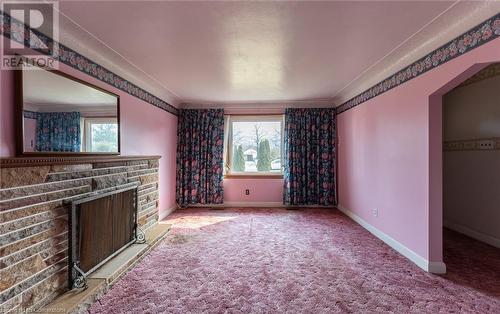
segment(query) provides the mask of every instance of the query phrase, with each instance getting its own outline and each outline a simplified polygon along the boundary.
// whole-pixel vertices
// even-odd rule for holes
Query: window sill
[[[263,174],[253,173],[249,173],[247,174],[226,174],[223,179],[283,179],[283,174]]]

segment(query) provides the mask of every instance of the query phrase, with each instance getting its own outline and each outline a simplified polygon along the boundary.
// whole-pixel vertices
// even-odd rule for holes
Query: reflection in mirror
[[[24,152],[60,152],[119,153],[118,96],[104,91],[98,88],[68,77],[57,72],[31,68],[22,70],[22,88],[23,144]]]

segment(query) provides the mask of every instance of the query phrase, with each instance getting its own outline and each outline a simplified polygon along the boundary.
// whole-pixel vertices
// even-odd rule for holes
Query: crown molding
[[[176,108],[182,100],[179,96],[157,81],[133,64],[123,56],[111,48],[96,36],[81,27],[67,17],[61,11],[59,41],[62,44],[78,52],[113,72],[133,83],[139,87],[150,92],[160,98],[165,100]]]
[[[395,73],[342,104],[338,108],[337,112],[341,113],[357,106],[364,102],[384,93],[437,67],[449,61],[467,53],[487,43],[500,37],[500,13],[497,14],[438,48],[399,71]]]
[[[209,102],[201,100],[183,100],[160,82],[135,66],[123,56],[108,46],[94,35],[83,29],[62,14],[60,39],[61,43],[73,51],[77,51],[97,63],[105,69],[141,89],[147,94],[152,95],[169,105],[167,106],[155,100],[157,107],[166,107],[171,106],[170,111],[175,112],[177,108],[225,108],[242,110],[247,109],[264,109],[259,107],[268,106],[274,110],[289,107],[329,107],[344,104],[365,92],[374,88],[395,73],[415,63],[419,58],[430,54],[443,44],[448,42],[500,11],[500,1],[460,1],[433,21],[391,53],[369,68],[354,80],[329,99],[314,100],[240,102]]]
[[[172,105],[168,102],[154,95],[122,77],[69,47],[61,43],[56,41],[35,29],[30,29],[30,32],[36,34],[37,40],[51,48],[51,43],[55,43],[54,50],[49,53],[60,62],[65,64],[77,70],[123,91],[154,106],[164,110],[174,115],[178,115],[178,108]],[[28,47],[29,42],[24,41],[24,35],[29,27],[0,10],[0,34],[8,38],[12,39]],[[37,50],[37,48],[31,48],[29,49]]]
[[[335,107],[331,99],[312,99],[310,100],[304,100],[266,101],[258,102],[252,101],[217,102],[212,102],[194,101],[184,102],[179,105],[179,109],[212,109],[219,108],[235,110],[243,110],[254,109],[263,111],[268,110],[276,110],[288,108],[322,108]]]
[[[500,2],[492,1],[485,1],[481,2],[473,1],[460,2],[424,28],[393,52],[368,69],[348,85],[342,89],[333,96],[333,101],[336,105],[345,107],[348,102],[352,103],[354,99],[361,96],[365,93],[374,93],[385,81],[390,80],[393,76],[410,68],[410,72],[413,78],[419,75],[413,76],[411,68],[414,65],[420,60],[438,51],[440,47],[451,42],[461,36],[468,31],[482,25],[500,12]],[[381,86],[384,91],[388,90]],[[466,53],[472,49],[467,49]],[[425,71],[430,70],[425,67]],[[478,46],[467,48],[474,48]]]

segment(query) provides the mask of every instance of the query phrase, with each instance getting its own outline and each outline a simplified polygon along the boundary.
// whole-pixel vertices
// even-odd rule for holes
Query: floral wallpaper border
[[[474,49],[500,36],[500,13],[472,29],[432,52],[391,76],[337,107],[338,114],[353,108],[368,100],[377,96],[449,61]],[[76,69],[115,87],[127,93],[175,115],[178,115],[178,109],[107,69],[64,45],[57,43],[58,51],[58,60]],[[28,46],[28,37],[23,38],[21,30],[27,26],[14,19],[13,29],[9,28],[11,17],[0,10],[0,34]],[[35,30],[31,30],[45,43],[50,44],[53,40]]]
[[[178,116],[178,109],[165,101],[155,96],[141,88],[93,61],[75,51],[68,47],[56,42],[56,50],[54,54],[59,61],[99,80],[115,87],[152,105]],[[30,32],[22,30],[29,28],[19,21],[10,17],[7,13],[0,11],[0,33],[6,37],[14,40],[29,47],[29,36]],[[50,47],[53,39],[44,35],[36,30],[30,30],[46,45]],[[11,20],[14,22],[11,29]]]
[[[414,78],[453,59],[470,51],[496,38],[500,37],[500,13],[477,26],[446,44],[437,49],[386,79],[337,107],[337,113],[341,113],[355,107],[368,100],[377,96]]]

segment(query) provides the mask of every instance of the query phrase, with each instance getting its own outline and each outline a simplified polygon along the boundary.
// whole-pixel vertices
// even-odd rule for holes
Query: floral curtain
[[[80,124],[80,112],[37,112],[36,115],[37,124],[36,131],[36,151],[67,152],[79,152],[81,147]]]
[[[291,205],[319,205],[328,206],[335,205],[336,201],[335,167],[336,163],[335,151],[336,127],[336,118],[335,109],[331,108],[319,109],[315,108],[307,109],[300,109],[290,108],[285,110],[284,147],[284,204]]]
[[[180,110],[178,121],[177,175],[177,203],[182,207],[192,204],[219,204],[223,203],[223,188],[222,184],[223,174],[223,150],[224,128],[224,114],[223,109],[190,110]]]

